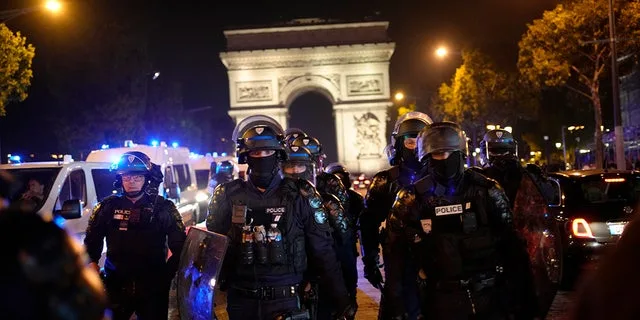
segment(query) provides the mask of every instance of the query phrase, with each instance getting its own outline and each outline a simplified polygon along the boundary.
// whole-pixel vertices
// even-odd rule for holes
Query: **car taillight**
[[[585,219],[581,218],[577,218],[572,220],[572,230],[573,236],[580,238],[594,238],[590,227],[588,222]]]

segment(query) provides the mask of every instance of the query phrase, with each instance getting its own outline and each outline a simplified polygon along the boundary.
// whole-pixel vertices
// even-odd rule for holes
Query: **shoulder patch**
[[[321,226],[325,226],[327,223],[327,217],[326,212],[321,208],[317,208],[319,209],[314,209],[314,219],[315,223]]]

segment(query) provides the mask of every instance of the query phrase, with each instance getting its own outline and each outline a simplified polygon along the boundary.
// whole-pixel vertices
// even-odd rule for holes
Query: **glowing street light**
[[[449,53],[447,49],[447,48],[440,46],[442,47],[438,47],[435,51],[435,53],[438,58],[442,58],[446,57]]]
[[[394,95],[394,99],[397,101],[401,101],[404,100],[405,96],[403,92],[399,91]]]
[[[561,142],[556,142],[555,145],[556,148],[559,149],[563,146]]]
[[[60,11],[62,7],[62,5],[60,1],[52,0],[50,0],[45,3],[45,8],[50,11],[56,13]]]
[[[40,5],[26,8],[5,10],[0,12],[0,22],[5,23],[17,17],[42,10],[48,11],[52,13],[57,13],[62,10],[62,2],[55,0],[50,0]]]

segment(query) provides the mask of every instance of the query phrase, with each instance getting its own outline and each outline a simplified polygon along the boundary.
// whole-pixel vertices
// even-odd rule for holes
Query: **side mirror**
[[[82,214],[82,208],[81,201],[76,199],[71,200],[65,200],[63,204],[61,210],[55,210],[54,214],[62,217],[68,220],[73,219],[77,219],[81,218]]]
[[[167,189],[167,198],[172,199],[179,199],[180,197],[180,192],[179,187],[177,183],[171,183]]]

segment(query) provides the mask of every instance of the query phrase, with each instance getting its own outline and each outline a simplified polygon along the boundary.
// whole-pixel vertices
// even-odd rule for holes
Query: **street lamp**
[[[448,52],[447,48],[440,46],[442,47],[438,47],[435,51],[436,56],[439,58],[443,58],[447,56],[449,52]]]
[[[59,13],[62,9],[62,2],[55,0],[49,0],[42,5],[31,7],[19,9],[15,9],[0,11],[0,22],[5,23],[10,20],[23,15],[26,14],[42,10],[45,10],[54,13]]]
[[[394,95],[394,99],[399,102],[403,100],[404,100],[405,96],[403,92],[399,91]]]
[[[62,7],[62,5],[59,1],[53,0],[51,0],[46,2],[45,7],[48,10],[55,13],[60,11]]]

